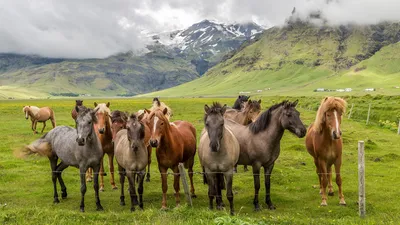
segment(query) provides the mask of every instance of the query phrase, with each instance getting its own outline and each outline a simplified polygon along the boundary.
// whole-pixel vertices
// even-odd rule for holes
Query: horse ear
[[[261,104],[261,99],[257,102],[260,104]]]
[[[144,111],[149,114],[151,113],[151,111],[145,108]]]
[[[210,109],[208,105],[206,104],[205,103],[204,108],[205,112],[208,113],[209,109]]]
[[[98,104],[95,102],[94,101],[94,105],[96,108]]]
[[[110,102],[107,102],[106,106],[107,106],[108,109],[110,105]]]
[[[168,111],[168,109],[166,108],[163,109],[163,114],[166,115]]]
[[[144,113],[140,114],[138,117],[138,121],[141,121],[143,118],[144,117]]]
[[[227,107],[227,106],[225,103],[224,105],[221,109],[221,113],[223,116],[226,111]]]

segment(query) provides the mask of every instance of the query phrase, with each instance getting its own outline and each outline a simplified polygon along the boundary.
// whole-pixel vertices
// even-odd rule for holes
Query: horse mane
[[[154,98],[153,99],[153,107],[160,107],[160,102],[158,98],[156,97]]]
[[[23,107],[23,111],[25,114],[25,109],[28,108],[29,108],[29,110],[33,113],[31,114],[36,115],[39,111],[41,109],[36,106],[25,106]]]
[[[287,100],[285,100],[280,103],[276,104],[272,106],[267,110],[261,114],[255,122],[249,124],[249,128],[252,133],[256,134],[266,129],[270,123],[272,112],[276,109],[284,105],[291,107],[295,106],[298,103],[296,102],[290,102]]]
[[[153,104],[151,108],[150,107],[150,111],[156,111],[154,110],[159,109],[164,110],[162,109],[167,108],[167,112],[171,118],[172,114],[173,115],[171,108],[167,106],[164,102],[159,101],[158,97],[153,99]]]
[[[100,103],[95,107],[94,111],[95,109],[95,111],[98,110],[97,113],[108,113],[108,115],[111,115],[111,111],[110,110],[107,106],[106,103]]]
[[[204,120],[205,122],[209,114],[217,114],[221,113],[221,112],[223,108],[223,106],[218,102],[213,102],[212,106],[211,106],[207,112],[207,114],[206,112],[204,116]]]
[[[116,122],[125,123],[128,119],[127,114],[119,110],[116,110],[111,113],[111,119],[112,123]]]
[[[322,131],[322,125],[325,121],[324,116],[325,118],[325,113],[331,110],[337,110],[342,113],[344,113],[346,109],[347,105],[347,103],[344,99],[337,97],[325,97],[325,98],[321,100],[321,103],[317,112],[316,117],[314,124],[314,129],[320,132]]]
[[[86,108],[80,108],[79,112],[78,113],[78,118],[79,116],[83,117],[87,114],[89,113],[93,113],[91,116],[94,123],[97,123],[97,118],[94,113],[94,112],[96,112],[97,111],[89,108],[84,107]]]

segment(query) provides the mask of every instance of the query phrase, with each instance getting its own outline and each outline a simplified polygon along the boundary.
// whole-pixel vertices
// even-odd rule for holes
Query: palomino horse
[[[243,125],[247,125],[256,120],[261,111],[261,100],[257,101],[248,100],[247,96],[239,96],[238,100],[239,99],[246,99],[247,101],[242,103],[243,107],[241,110],[233,109],[227,109],[224,115],[225,118],[230,119],[238,123]],[[244,171],[246,172],[248,171],[247,166],[246,164],[244,167]],[[237,168],[235,165],[234,172],[237,172]]]
[[[48,107],[45,107],[39,108],[35,106],[24,106],[23,109],[24,115],[25,113],[25,118],[27,119],[30,117],[32,124],[32,132],[37,133],[36,129],[37,123],[37,122],[41,122],[43,123],[43,127],[41,132],[42,134],[46,126],[46,121],[50,119],[53,127],[53,129],[56,125],[55,115],[53,111],[53,110]]]
[[[67,190],[61,175],[63,170],[70,166],[78,167],[80,171],[81,193],[80,211],[84,212],[84,198],[86,191],[85,171],[90,167],[94,169],[94,187],[97,210],[104,210],[100,203],[99,194],[98,174],[100,169],[100,163],[103,155],[100,142],[94,131],[93,123],[97,121],[94,111],[90,109],[80,110],[77,106],[78,116],[76,120],[77,128],[74,128],[66,126],[59,126],[53,129],[46,134],[44,136],[25,147],[27,154],[37,153],[38,154],[49,158],[52,171],[52,179],[54,190],[54,203],[59,203],[56,183],[58,178],[61,187],[63,200],[67,197]],[[58,159],[62,161],[57,165]]]
[[[322,197],[321,207],[327,205],[326,189],[328,185],[328,195],[332,196],[334,195],[332,183],[332,165],[335,165],[336,181],[338,188],[338,193],[340,201],[339,205],[346,205],[346,204],[342,190],[342,182],[340,173],[340,169],[342,161],[342,137],[341,139],[342,132],[340,128],[342,115],[345,111],[347,103],[343,99],[336,97],[327,97],[322,100],[316,116],[315,122],[308,128],[305,144],[310,155],[313,156],[317,174],[318,174],[320,186],[320,193]]]
[[[269,209],[275,209],[270,197],[270,178],[274,165],[274,164],[280,153],[280,142],[286,129],[293,133],[300,138],[305,136],[306,132],[306,129],[300,119],[300,114],[295,108],[297,101],[293,102],[283,101],[284,102],[272,106],[260,115],[256,121],[246,126],[237,123],[229,119],[225,121],[225,125],[231,130],[239,142],[240,146],[240,155],[237,165],[251,165],[253,169],[253,173],[255,190],[254,201],[255,210],[260,210],[258,198],[258,195],[260,187],[260,168],[264,167],[265,184],[266,194],[266,203]]]
[[[141,118],[137,118],[133,113],[130,117],[126,125],[126,129],[120,129],[118,132],[115,126],[117,133],[114,140],[115,151],[115,155],[118,165],[120,177],[121,192],[120,201],[120,205],[125,205],[124,186],[125,176],[128,176],[129,186],[129,191],[131,199],[131,211],[135,210],[134,205],[138,205],[143,210],[143,183],[146,171],[146,167],[148,163],[148,157],[147,146],[145,142],[145,128],[144,124],[140,122]],[[139,203],[138,201],[135,188],[135,181],[138,180]],[[115,122],[117,118],[113,118]]]
[[[210,109],[206,104],[204,108],[205,112],[204,122],[205,126],[201,135],[198,152],[201,165],[203,166],[205,173],[205,177],[209,187],[208,196],[209,194],[209,208],[213,210],[213,202],[214,196],[216,196],[217,204],[217,209],[222,209],[222,202],[221,189],[223,188],[224,178],[225,177],[227,189],[227,198],[230,204],[230,212],[232,216],[234,214],[232,186],[233,178],[233,169],[237,162],[239,157],[240,149],[238,141],[231,131],[224,126],[224,114],[226,109],[226,105],[222,106],[218,103],[214,103]]]
[[[103,152],[103,158],[105,153],[108,155],[109,163],[109,167],[111,175],[110,178],[110,182],[113,189],[117,189],[114,178],[114,148],[112,140],[111,121],[111,112],[109,108],[110,103],[98,103],[94,102],[95,109],[98,120],[94,125],[96,134],[99,138],[102,146]],[[103,160],[101,160],[100,177],[100,191],[104,191],[104,175],[107,175],[104,171],[104,165]]]
[[[240,95],[239,95],[234,104],[232,108],[232,109],[241,110],[243,107],[243,103],[247,102],[249,100],[250,96]]]
[[[162,180],[162,190],[163,194],[162,201],[162,209],[167,209],[167,198],[166,193],[168,188],[167,181],[167,171],[170,167],[174,173],[174,180],[175,198],[177,206],[180,204],[179,183],[179,172],[178,165],[180,162],[184,163],[185,168],[188,168],[189,175],[191,186],[191,193],[193,198],[196,198],[193,182],[193,170],[194,158],[196,151],[196,130],[193,125],[185,121],[177,121],[170,123],[166,116],[168,111],[165,107],[164,111],[158,110],[154,111],[149,115],[151,132],[152,133],[150,141],[151,146],[156,148],[156,153],[158,165]]]
[[[71,117],[75,120],[76,120],[78,113],[76,110],[76,107],[84,107],[83,104],[83,100],[75,100],[76,103],[74,108],[72,109],[71,113]]]
[[[158,109],[160,109],[162,112],[166,107],[167,109],[167,114],[165,115],[169,121],[170,119],[173,115],[173,113],[170,107],[169,107],[163,102],[161,102],[157,97],[153,99],[152,108],[151,106],[150,111],[154,111]]]

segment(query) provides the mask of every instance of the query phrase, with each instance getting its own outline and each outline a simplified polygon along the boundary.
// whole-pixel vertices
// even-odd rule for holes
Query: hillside
[[[145,95],[143,96],[232,96],[242,92],[254,95],[276,95],[283,94],[288,95],[297,94],[308,95],[315,94],[314,90],[318,88],[335,89],[352,88],[353,92],[348,94],[364,94],[364,88],[377,88],[377,93],[388,94],[400,94],[400,90],[393,87],[400,86],[400,73],[398,52],[400,45],[400,23],[384,23],[369,26],[353,25],[333,27],[325,26],[316,26],[306,22],[296,21],[289,21],[285,27],[279,28],[275,27],[265,31],[258,41],[243,48],[207,72],[206,75],[194,81],[169,89]]]
[[[211,67],[219,62],[225,54],[240,47],[244,41],[251,40],[263,30],[254,23],[226,25],[205,20],[183,30],[151,36],[151,44],[147,45],[148,51],[142,55],[136,55],[131,52],[123,53],[103,59],[55,59],[36,56],[9,54],[0,53],[0,98],[29,98],[66,95],[107,96],[130,96],[169,88],[192,80],[199,77]]]

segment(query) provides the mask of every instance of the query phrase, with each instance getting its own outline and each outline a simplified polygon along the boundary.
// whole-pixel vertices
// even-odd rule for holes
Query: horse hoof
[[[147,177],[146,182],[150,182],[150,179],[148,178]]]
[[[216,206],[217,210],[223,210],[225,208],[222,206],[217,206],[217,208]]]
[[[344,206],[346,206],[346,202],[344,200],[340,200],[339,205]]]
[[[104,176],[107,176],[107,173],[104,172],[100,175]]]
[[[230,212],[231,217],[232,216],[236,215],[235,214],[233,210],[231,211]]]
[[[118,188],[119,187],[115,186],[114,185],[113,190],[117,190]]]
[[[140,204],[139,205],[140,209],[143,210],[144,208],[143,207],[143,203],[142,203]]]
[[[163,211],[167,211],[169,209],[165,206],[162,206],[160,210]]]
[[[84,208],[81,207],[80,210],[80,212],[85,212]]]
[[[325,202],[323,202],[319,205],[322,206],[327,206],[327,203]]]
[[[60,202],[58,198],[55,198],[53,202],[53,203],[58,204]]]
[[[192,194],[191,197],[192,198],[197,198],[197,195],[196,194]]]
[[[261,211],[261,209],[258,205],[258,207],[255,207],[254,210],[256,212]]]
[[[268,208],[270,210],[275,210],[277,208],[273,205],[269,205]]]
[[[97,206],[97,211],[103,211],[104,209],[101,205],[99,206]]]
[[[125,206],[125,202],[122,202],[121,200],[120,205],[121,206]]]
[[[104,188],[102,186],[99,190],[100,192],[104,192]]]
[[[135,210],[135,208],[133,207],[129,210],[132,212],[136,211]]]
[[[329,192],[328,195],[330,196],[334,196],[334,192]]]
[[[93,179],[89,178],[85,181],[90,182],[92,182],[92,180]]]
[[[64,195],[63,193],[62,198],[62,199],[66,199],[67,198],[67,194]]]

